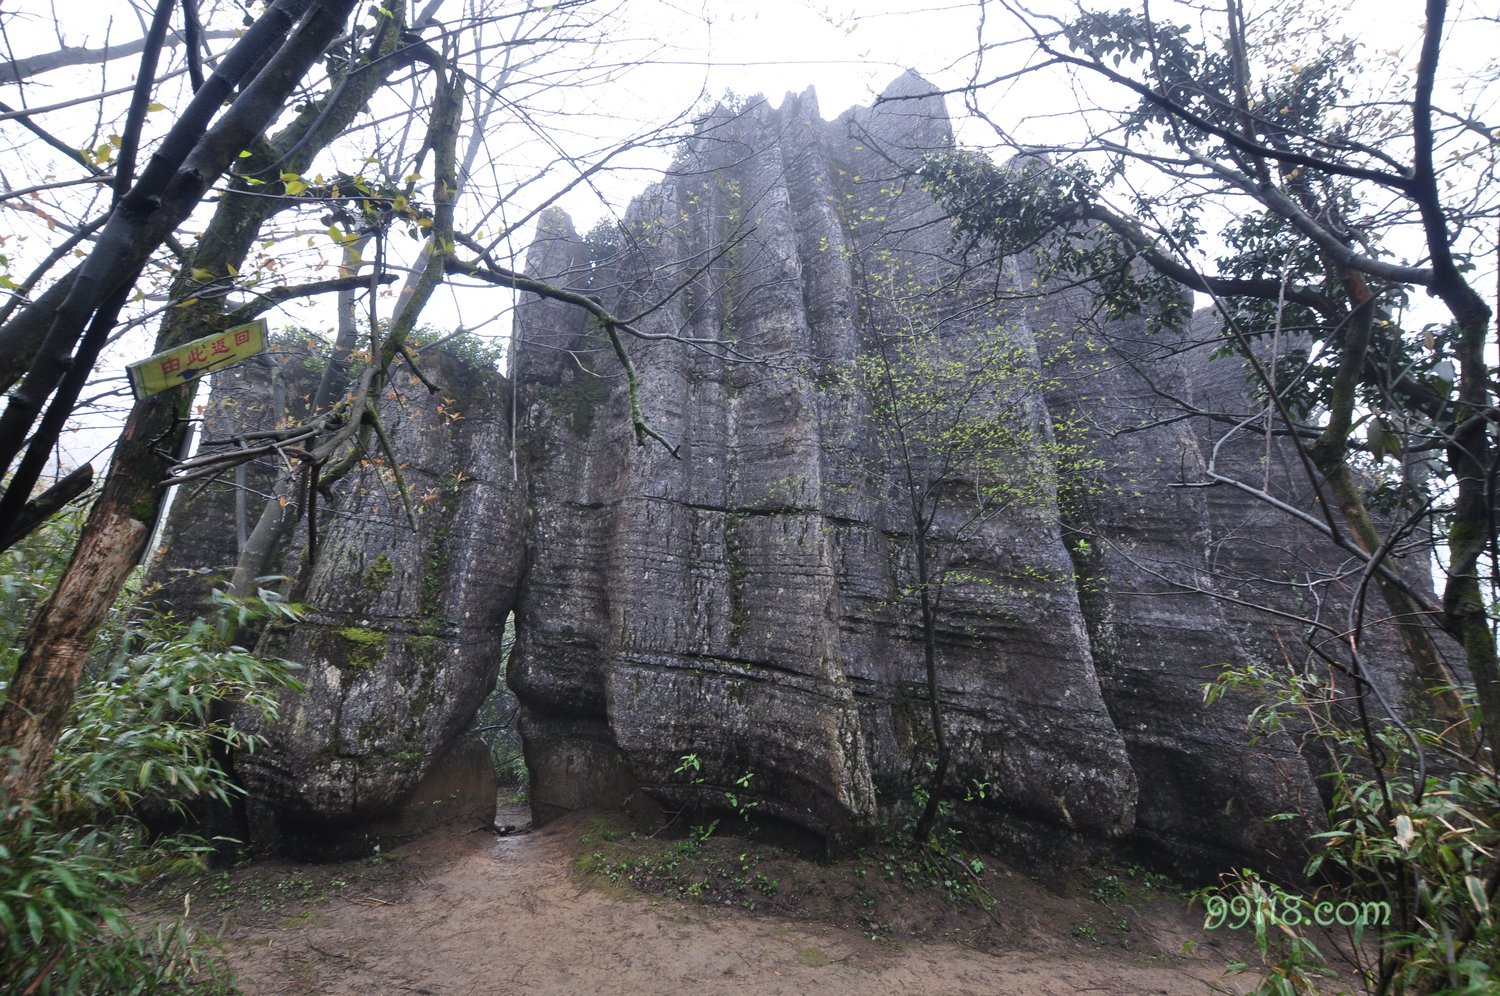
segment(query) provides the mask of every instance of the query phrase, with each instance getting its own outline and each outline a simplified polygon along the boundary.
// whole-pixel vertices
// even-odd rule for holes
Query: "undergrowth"
[[[1232,918],[1252,935],[1259,967],[1241,962],[1230,967],[1262,974],[1256,992],[1286,996],[1341,990],[1350,975],[1368,993],[1491,994],[1500,991],[1500,910],[1500,783],[1482,756],[1464,752],[1457,737],[1411,725],[1333,687],[1322,677],[1251,666],[1227,672],[1206,691],[1210,704],[1232,688],[1258,691],[1263,704],[1250,715],[1251,731],[1262,737],[1289,728],[1306,730],[1309,742],[1322,747],[1331,763],[1328,829],[1308,838],[1315,850],[1304,870],[1310,885],[1292,891],[1246,868],[1226,876],[1223,888],[1201,895],[1211,917]],[[1460,691],[1473,712],[1472,688]]]
[[[146,930],[133,925],[126,891],[164,872],[202,866],[211,843],[188,835],[152,836],[136,814],[144,803],[164,800],[179,811],[198,799],[225,803],[235,790],[218,759],[231,749],[254,750],[256,739],[227,725],[218,704],[241,703],[273,719],[277,708],[270,690],[297,687],[289,662],[260,658],[229,642],[236,627],[263,616],[297,619],[297,609],[265,591],[254,599],[236,600],[216,594],[213,617],[186,623],[121,608],[101,635],[44,785],[36,798],[0,803],[0,991],[32,994],[223,993],[239,991],[216,955],[188,925],[186,896],[182,918]],[[0,702],[21,653],[24,623],[34,605],[51,590],[71,543],[77,517],[64,517],[0,556]],[[0,763],[13,763],[12,751],[3,750]]]
[[[606,891],[664,897],[797,918],[850,922],[874,940],[899,934],[898,921],[909,924],[907,932],[930,933],[939,920],[981,934],[998,925],[996,900],[985,886],[986,860],[961,848],[957,829],[942,828],[921,845],[912,844],[911,821],[890,830],[883,838],[839,861],[837,871],[764,839],[757,814],[754,773],[740,774],[727,789],[719,790],[704,787],[703,764],[696,754],[683,755],[674,774],[691,785],[705,788],[704,795],[722,797],[724,813],[735,833],[725,832],[723,820],[702,816],[675,839],[634,831],[604,819],[595,819],[583,837],[584,850],[575,864],[578,873]]]

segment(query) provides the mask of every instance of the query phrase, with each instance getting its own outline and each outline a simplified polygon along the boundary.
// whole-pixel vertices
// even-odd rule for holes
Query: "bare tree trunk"
[[[1500,528],[1495,518],[1497,454],[1490,432],[1494,411],[1489,367],[1485,355],[1485,338],[1493,315],[1487,303],[1466,280],[1453,254],[1449,234],[1450,216],[1443,206],[1434,160],[1438,142],[1434,133],[1432,101],[1447,9],[1446,0],[1427,0],[1425,29],[1413,100],[1414,157],[1411,193],[1419,208],[1432,263],[1433,278],[1429,288],[1448,308],[1459,333],[1455,349],[1459,377],[1453,429],[1446,454],[1458,488],[1449,528],[1449,577],[1442,600],[1449,630],[1461,642],[1476,689],[1483,732],[1488,743],[1492,771],[1500,757],[1500,666],[1490,614],[1479,576],[1479,562]]]
[[[1460,402],[1455,413],[1457,423],[1449,449],[1449,460],[1458,482],[1448,539],[1450,573],[1442,599],[1450,630],[1464,647],[1466,663],[1476,686],[1483,731],[1491,754],[1489,763],[1494,768],[1500,758],[1500,666],[1492,624],[1479,574],[1479,562],[1500,527],[1495,520],[1495,465],[1499,459],[1489,433],[1487,371],[1483,358],[1485,333],[1489,317],[1486,310],[1460,314]]]
[[[1329,423],[1310,451],[1314,464],[1327,482],[1358,547],[1368,555],[1374,555],[1383,541],[1347,462],[1357,385],[1364,369],[1374,317],[1374,299],[1362,275],[1350,268],[1339,267],[1350,305],[1338,369],[1331,390]],[[1469,715],[1456,691],[1457,679],[1443,661],[1428,625],[1430,618],[1396,581],[1378,572],[1372,577],[1394,616],[1394,622],[1414,671],[1423,683],[1436,716],[1462,745],[1472,746]],[[1350,633],[1347,638],[1357,642],[1358,634]]]
[[[1455,739],[1467,748],[1473,745],[1468,714],[1457,692],[1458,679],[1441,657],[1429,626],[1433,614],[1423,610],[1396,581],[1376,571],[1372,578],[1390,610],[1404,649],[1426,691],[1434,713]],[[1339,455],[1326,463],[1318,459],[1318,468],[1323,474],[1357,545],[1365,554],[1374,555],[1381,545],[1381,538],[1340,448]]]
[[[267,573],[273,555],[289,535],[299,516],[297,476],[294,470],[283,469],[276,477],[271,493],[246,541],[242,544],[229,587],[229,593],[239,598],[249,595],[254,581]],[[337,299],[338,333],[330,356],[312,400],[309,416],[315,420],[325,414],[347,381],[358,332],[357,322],[354,314],[355,298],[353,290],[339,291]],[[345,246],[339,276],[354,276],[369,238],[358,238]]]
[[[94,506],[73,556],[53,596],[42,608],[8,691],[6,706],[0,714],[0,741],[15,752],[13,767],[0,772],[0,796],[18,800],[32,797],[40,785],[51,759],[55,741],[65,725],[94,635],[106,617],[121,586],[139,558],[149,538],[151,526],[121,504],[130,489],[115,487]]]

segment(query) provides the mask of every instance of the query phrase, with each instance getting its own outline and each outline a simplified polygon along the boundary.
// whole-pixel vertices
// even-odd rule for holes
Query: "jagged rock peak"
[[[916,71],[908,69],[891,83],[881,94],[876,103],[905,99],[933,97],[938,96],[940,90]]]

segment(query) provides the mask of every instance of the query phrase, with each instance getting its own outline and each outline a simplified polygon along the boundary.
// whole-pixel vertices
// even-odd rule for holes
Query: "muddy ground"
[[[142,901],[158,911],[180,910],[187,891],[197,929],[216,936],[247,994],[507,994],[511,993],[1002,994],[1193,994],[1247,991],[1248,976],[1226,976],[1224,965],[1244,953],[1234,935],[1207,933],[1179,887],[1137,869],[1087,868],[1063,897],[992,863],[978,878],[942,864],[919,866],[894,848],[828,864],[801,859],[761,841],[716,834],[672,840],[646,837],[609,818],[581,814],[532,832],[501,836],[487,831],[445,832],[360,861],[312,866],[271,860],[166,886]]]

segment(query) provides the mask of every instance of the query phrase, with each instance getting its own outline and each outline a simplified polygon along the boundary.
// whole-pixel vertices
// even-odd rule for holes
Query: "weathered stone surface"
[[[494,813],[494,777],[478,778],[473,745],[459,740],[499,672],[501,631],[522,572],[521,511],[509,460],[507,383],[497,374],[469,369],[444,356],[423,359],[423,372],[443,389],[432,395],[407,368],[399,368],[381,414],[415,507],[415,528],[405,517],[395,476],[384,459],[372,459],[320,521],[320,547],[302,597],[312,610],[300,624],[269,628],[257,649],[302,663],[303,694],[285,697],[279,722],[267,724],[245,709],[236,722],[266,740],[256,751],[236,754],[235,769],[251,795],[251,821],[258,835],[298,851],[322,855],[342,853],[445,812]],[[433,799],[458,791],[444,811]]]
[[[1102,463],[1084,502],[1065,517],[1070,530],[1091,648],[1111,715],[1125,740],[1140,786],[1134,838],[1149,852],[1169,856],[1188,869],[1224,868],[1249,860],[1295,871],[1305,859],[1303,838],[1323,821],[1316,782],[1294,739],[1283,732],[1252,745],[1243,726],[1254,703],[1239,695],[1212,707],[1204,706],[1204,687],[1223,666],[1264,659],[1272,648],[1300,643],[1296,628],[1221,599],[1216,594],[1282,604],[1281,592],[1236,590],[1238,577],[1260,577],[1263,589],[1286,575],[1296,558],[1310,556],[1307,541],[1243,493],[1201,487],[1204,463],[1217,437],[1180,418],[1180,403],[1246,406],[1242,372],[1230,361],[1205,371],[1196,352],[1182,353],[1187,337],[1145,330],[1143,321],[1115,327],[1081,354],[1077,349],[1093,305],[1082,293],[1054,293],[1038,304],[1032,321],[1056,330],[1046,345],[1063,368],[1084,366],[1086,376],[1060,376],[1048,402],[1059,418],[1080,418],[1088,427],[1086,450]],[[1263,477],[1264,453],[1235,446],[1233,468],[1222,453],[1220,468]],[[1305,820],[1267,823],[1265,817],[1284,812],[1302,813]]]
[[[902,175],[902,167],[951,141],[941,103],[922,80],[904,76],[878,105],[823,123],[811,93],[709,122],[678,173],[645,192],[626,218],[633,248],[620,259],[594,263],[556,217],[531,261],[533,272],[574,276],[618,313],[633,314],[662,290],[686,282],[686,291],[642,322],[642,328],[769,359],[737,364],[675,343],[633,343],[647,415],[681,452],[633,448],[619,377],[601,385],[561,360],[560,348],[599,368],[601,342],[555,304],[524,307],[518,326],[533,518],[512,681],[525,709],[540,808],[567,809],[583,784],[620,800],[641,790],[669,806],[714,805],[739,773],[756,772],[754,798],[770,811],[837,839],[856,834],[908,799],[930,753],[919,632],[899,594],[909,529],[854,468],[876,457],[861,401],[825,387],[903,317],[889,302],[907,284],[955,344],[984,324],[1001,325],[1053,386],[1023,416],[1043,439],[1057,420],[1084,426],[1097,481],[1058,467],[1059,486],[1084,498],[1015,510],[964,536],[959,558],[1003,585],[951,592],[942,617],[940,692],[956,750],[950,786],[988,785],[985,799],[966,809],[976,839],[1031,848],[1113,838],[1197,872],[1248,861],[1294,871],[1305,857],[1303,838],[1322,821],[1318,776],[1327,764],[1288,733],[1254,741],[1245,729],[1245,696],[1206,708],[1202,688],[1224,665],[1302,659],[1302,628],[1249,607],[1298,611],[1308,575],[1338,576],[1346,555],[1239,490],[1198,488],[1207,462],[1305,507],[1308,487],[1288,443],[1243,432],[1217,448],[1222,429],[1177,419],[1179,402],[1220,413],[1252,411],[1238,365],[1211,358],[1211,328],[1156,335],[1124,323],[1099,340],[1086,293],[1055,291],[1038,300],[1027,264],[966,272],[932,203]],[[582,781],[554,763],[558,753],[601,760]],[[675,769],[686,752],[704,764],[700,783]],[[708,254],[738,233],[744,240],[711,264]]]
[[[528,757],[548,774],[533,787],[538,807],[561,807],[572,786],[545,759],[560,752],[616,753],[621,775],[670,807],[723,805],[722,792],[747,771],[760,809],[841,841],[860,835],[893,803],[907,802],[929,754],[921,644],[910,604],[897,604],[904,528],[887,497],[854,471],[852,428],[869,412],[826,386],[827,376],[852,364],[875,330],[902,317],[878,312],[868,291],[872,283],[915,280],[940,289],[928,306],[947,315],[957,335],[981,323],[1009,322],[1019,343],[1031,341],[1023,318],[997,314],[981,290],[1014,274],[981,274],[954,287],[946,224],[923,194],[903,187],[892,165],[948,142],[947,125],[928,98],[897,102],[824,123],[810,94],[711,123],[684,171],[645,192],[625,220],[641,249],[591,276],[605,303],[621,314],[692,273],[726,237],[743,239],[671,304],[641,323],[647,331],[718,344],[769,361],[737,364],[674,343],[633,343],[645,404],[655,427],[681,448],[675,460],[659,446],[633,447],[618,377],[585,425],[575,415],[586,381],[557,361],[559,346],[589,357],[599,344],[554,305],[529,305],[519,320],[526,415],[521,443],[531,459],[531,563],[519,610],[520,640],[510,679],[526,710]],[[955,748],[952,784],[986,783],[990,831],[1039,822],[1102,838],[1130,831],[1134,818],[1136,779],[1103,701],[1055,505],[989,523],[963,541],[965,564],[1010,581],[1000,587],[952,592],[942,628],[942,696]],[[587,263],[556,219],[530,264],[534,273],[583,273]],[[683,754],[696,754],[703,766],[696,779],[676,770]],[[1038,398],[1028,416],[1045,429],[1047,415]],[[905,78],[892,93],[915,97],[917,83]]]
[[[1100,842],[1122,843],[1197,873],[1249,862],[1296,869],[1306,833],[1320,824],[1319,758],[1288,733],[1251,743],[1244,699],[1205,708],[1202,688],[1223,665],[1303,659],[1301,627],[1250,608],[1255,602],[1293,615],[1335,588],[1308,589],[1305,578],[1338,575],[1346,555],[1239,490],[1201,487],[1206,464],[1306,505],[1305,477],[1285,441],[1178,418],[1180,403],[1239,419],[1252,411],[1237,365],[1212,358],[1205,326],[1173,336],[1122,323],[1100,338],[1086,293],[1056,290],[1039,299],[1027,260],[974,267],[954,253],[945,221],[903,168],[952,140],[941,102],[920,78],[904,76],[878,105],[824,122],[811,93],[709,119],[673,172],[634,201],[617,251],[580,239],[564,215],[546,214],[527,262],[530,274],[591,294],[646,335],[629,341],[646,417],[677,449],[635,444],[623,375],[604,335],[578,308],[534,298],[521,305],[511,363],[514,386],[445,365],[437,372],[457,401],[441,404],[408,379],[386,413],[414,495],[426,496],[414,531],[404,524],[389,477],[372,467],[322,524],[322,548],[306,579],[307,624],[268,633],[261,648],[304,662],[308,689],[267,729],[264,749],[235,759],[266,834],[326,854],[409,819],[445,771],[475,772],[461,733],[495,676],[501,623],[514,607],[518,642],[510,663],[537,820],[600,804],[645,813],[726,807],[725,791],[835,844],[856,840],[909,805],[933,754],[920,629],[911,599],[911,526],[880,470],[895,467],[872,429],[871,405],[841,375],[906,322],[939,327],[947,356],[999,328],[1036,391],[982,400],[1017,428],[1017,463],[1043,479],[1034,496],[973,526],[959,503],[937,517],[933,534],[945,557],[986,582],[946,587],[939,629],[939,694],[953,749],[950,791],[984,790],[960,810],[972,842],[1067,860]],[[1059,465],[1058,434],[1081,431],[1091,461]],[[458,794],[483,819],[482,776]]]

